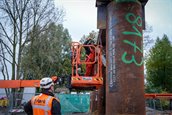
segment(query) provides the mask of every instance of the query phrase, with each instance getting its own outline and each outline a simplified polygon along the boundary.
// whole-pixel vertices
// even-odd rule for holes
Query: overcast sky
[[[68,29],[71,36],[74,41],[79,41],[80,39],[83,35],[87,35],[93,30],[98,31],[97,28],[97,8],[95,6],[95,1],[97,0],[55,0],[56,4],[57,5],[64,8],[66,12],[65,20],[67,20],[63,22],[64,27]]]
[[[147,23],[153,27],[153,31],[152,35],[156,38],[158,37],[162,38],[162,37],[165,33],[168,36],[172,43],[172,0],[149,0],[147,4],[146,3],[145,11],[146,19]]]
[[[86,35],[93,30],[98,31],[97,28],[97,9],[95,6],[95,1],[97,0],[55,0],[56,4],[57,5],[64,8],[66,10],[66,14],[64,24],[63,22],[64,27],[68,29],[71,36],[74,41],[79,41],[82,36],[85,35]],[[171,41],[172,41],[172,0],[149,0],[145,8],[146,21],[149,25],[153,27],[153,31],[152,34],[155,40],[158,36],[161,38],[165,32]]]

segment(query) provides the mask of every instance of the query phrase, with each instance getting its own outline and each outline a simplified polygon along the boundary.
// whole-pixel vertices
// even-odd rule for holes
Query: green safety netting
[[[60,101],[61,105],[61,110],[62,114],[71,113],[84,113],[89,112],[90,106],[90,95],[88,94],[56,94],[56,97],[58,97]]]

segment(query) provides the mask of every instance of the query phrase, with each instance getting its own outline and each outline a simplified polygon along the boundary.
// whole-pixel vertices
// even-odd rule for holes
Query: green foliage
[[[156,42],[154,46],[150,51],[148,58],[146,62],[147,75],[146,80],[147,78],[146,91],[149,92],[161,92],[163,91],[172,92],[172,86],[171,88],[172,80],[172,47],[168,38],[165,34],[162,39],[157,38]]]
[[[63,25],[55,25],[55,23],[50,23],[45,31],[41,34],[34,40],[32,44],[30,42],[24,49],[24,51],[22,55],[22,69],[24,73],[24,78],[27,79],[39,79],[46,76],[57,75],[70,74],[71,72],[70,63],[71,65],[69,53],[70,53],[70,46],[71,38],[68,32],[68,30],[63,28]]]
[[[169,107],[170,101],[166,99],[161,99],[161,102],[160,102],[163,110],[169,110]]]

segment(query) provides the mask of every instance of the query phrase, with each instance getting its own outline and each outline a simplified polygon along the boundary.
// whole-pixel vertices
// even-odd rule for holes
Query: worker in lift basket
[[[85,62],[94,62],[95,58],[95,49],[93,47],[89,46],[90,47],[85,47],[86,54],[86,58]],[[86,64],[86,71],[85,76],[90,76],[94,75],[94,64]],[[84,44],[85,45],[95,45],[93,40],[91,38],[87,38],[87,39]]]
[[[44,78],[43,77],[40,81],[41,94],[33,97],[26,105],[25,103],[24,108],[25,112],[29,115],[61,115],[61,108],[60,101],[56,98],[55,98],[53,93],[54,91],[54,84],[52,79],[48,77]]]

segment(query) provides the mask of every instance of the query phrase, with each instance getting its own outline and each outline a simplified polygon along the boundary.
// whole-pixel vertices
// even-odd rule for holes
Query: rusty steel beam
[[[144,30],[145,28],[145,6],[148,1],[149,0],[96,0],[97,14],[97,28],[100,29],[106,29],[106,17],[107,13],[106,9],[108,8],[106,8],[109,3],[113,1],[117,1],[117,2],[121,1],[125,1],[129,2],[133,1],[137,1],[141,3],[142,11],[142,16],[143,26],[142,26]]]
[[[115,1],[138,1],[144,4],[145,4],[149,1],[147,0],[96,0],[96,6],[107,4],[110,2]]]
[[[142,17],[142,7],[141,3],[137,0],[114,0],[108,4],[107,9],[107,24],[106,31],[107,35],[106,40],[106,54],[107,64],[106,73],[107,71],[106,78],[106,115],[145,115],[145,109],[144,86],[144,78],[143,57],[143,53],[142,44],[143,40],[142,33],[143,26]]]
[[[97,28],[100,29],[106,29],[106,7],[104,4],[103,6],[99,6],[97,9]]]

